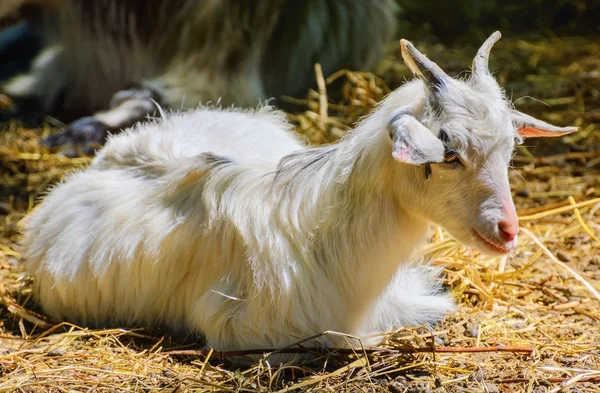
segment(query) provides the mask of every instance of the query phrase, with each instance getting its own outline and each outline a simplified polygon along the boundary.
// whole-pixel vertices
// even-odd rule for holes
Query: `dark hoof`
[[[103,123],[97,120],[93,117],[85,117],[75,121],[70,124],[62,131],[56,134],[51,135],[43,140],[42,143],[48,147],[77,146],[77,147],[86,148],[95,145],[101,146],[105,143],[108,133],[108,127]]]

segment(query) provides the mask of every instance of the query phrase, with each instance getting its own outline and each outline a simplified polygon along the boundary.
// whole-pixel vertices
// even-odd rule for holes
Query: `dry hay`
[[[490,258],[457,244],[441,230],[437,230],[423,252],[445,267],[445,280],[460,305],[432,333],[421,328],[399,330],[377,350],[328,353],[312,364],[293,366],[269,363],[268,357],[251,367],[238,369],[229,365],[224,354],[198,351],[196,343],[173,339],[158,329],[90,330],[68,324],[55,324],[47,320],[30,300],[30,281],[21,273],[16,245],[20,236],[19,221],[46,187],[72,169],[86,165],[88,158],[68,159],[39,148],[38,139],[51,129],[31,130],[12,127],[0,135],[0,234],[0,391],[97,391],[256,391],[507,392],[600,392],[600,294],[600,119],[600,45],[580,38],[566,41],[532,42],[504,40],[495,48],[491,68],[500,70],[496,76],[517,96],[551,97],[552,108],[531,100],[520,100],[519,107],[562,125],[579,125],[582,131],[558,141],[542,142],[519,148],[510,177],[522,227],[518,248],[510,258]],[[313,145],[337,140],[357,118],[364,115],[408,74],[394,46],[375,74],[341,71],[325,80],[316,67],[319,88],[299,103],[309,110],[289,116]],[[426,52],[449,70],[457,72],[468,64],[475,48],[450,50],[439,46],[428,46]]]

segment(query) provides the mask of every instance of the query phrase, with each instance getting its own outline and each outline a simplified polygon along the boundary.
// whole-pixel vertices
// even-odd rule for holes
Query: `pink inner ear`
[[[549,131],[544,129],[528,126],[523,126],[518,128],[518,132],[521,136],[526,137],[552,137],[564,135],[569,133],[569,131],[562,132],[558,131]]]
[[[400,162],[402,162],[410,164],[414,164],[411,159],[411,155],[409,149],[406,147],[402,147],[398,149],[394,151],[393,151],[392,155],[394,159]]]

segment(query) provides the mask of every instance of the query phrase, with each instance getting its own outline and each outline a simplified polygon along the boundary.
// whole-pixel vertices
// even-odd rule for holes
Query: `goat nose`
[[[517,236],[519,229],[518,221],[514,220],[508,221],[502,221],[498,223],[499,232],[505,241],[509,242],[513,240]]]

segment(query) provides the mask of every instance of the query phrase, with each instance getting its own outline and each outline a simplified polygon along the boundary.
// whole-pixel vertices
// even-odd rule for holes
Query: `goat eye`
[[[461,162],[459,155],[454,151],[447,148],[444,154],[444,163],[449,164],[462,164],[462,160]]]
[[[447,149],[444,154],[444,162],[448,163],[457,161],[458,160],[458,156],[456,152],[452,150]]]

